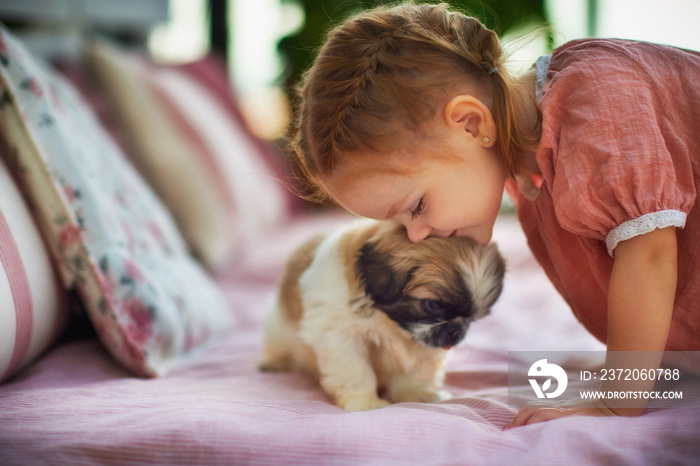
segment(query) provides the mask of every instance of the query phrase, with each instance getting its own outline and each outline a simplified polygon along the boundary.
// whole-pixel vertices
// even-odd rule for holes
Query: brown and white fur
[[[504,273],[504,263],[494,244],[482,247],[466,237],[429,238],[419,243],[411,243],[402,225],[389,221],[359,220],[327,236],[314,237],[295,251],[288,261],[276,298],[268,313],[265,331],[265,356],[259,367],[263,370],[293,370],[306,372],[318,378],[323,389],[331,395],[336,405],[348,411],[370,410],[398,402],[435,402],[450,396],[442,390],[446,350],[463,340],[470,323],[486,314],[501,292]]]

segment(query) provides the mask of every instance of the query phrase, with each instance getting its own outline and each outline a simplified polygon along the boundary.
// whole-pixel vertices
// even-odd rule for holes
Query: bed
[[[304,207],[269,186],[255,195],[260,204],[253,210],[236,209],[235,238],[199,237],[196,229],[184,234],[189,212],[171,212],[176,222],[162,221],[182,233],[198,265],[187,264],[190,279],[201,280],[215,306],[223,306],[226,323],[215,314],[204,332],[194,319],[181,331],[181,358],[154,352],[156,336],[143,334],[133,323],[149,326],[153,321],[137,315],[116,330],[96,312],[105,307],[87,285],[108,288],[110,303],[120,303],[119,286],[131,287],[164,268],[128,265],[120,283],[109,282],[104,261],[86,271],[65,270],[64,258],[90,260],[91,256],[65,249],[66,238],[52,247],[53,226],[41,221],[42,209],[35,205],[34,189],[22,170],[13,172],[47,247],[46,256],[58,271],[47,279],[53,293],[60,282],[70,291],[56,293],[63,306],[54,306],[48,315],[34,314],[34,323],[52,321],[53,330],[44,330],[44,346],[35,348],[25,334],[26,361],[10,361],[15,370],[0,386],[0,465],[164,464],[696,464],[700,458],[700,402],[689,402],[684,409],[652,409],[640,417],[574,417],[506,430],[530,386],[509,386],[509,370],[518,365],[511,352],[538,351],[598,352],[604,349],[575,319],[531,256],[514,213],[501,213],[493,236],[508,264],[504,292],[489,316],[471,326],[464,343],[452,350],[445,383],[453,398],[436,404],[402,403],[369,412],[348,413],[334,406],[315,381],[301,374],[263,373],[256,368],[262,351],[262,319],[291,250],[313,234],[331,231],[353,217],[332,208]],[[201,95],[182,85],[182,76],[194,76],[210,90],[217,88],[216,67],[193,67],[175,70],[180,78],[118,53],[121,66],[128,66],[132,76],[141,72],[168,116],[178,112],[178,97]],[[101,100],[70,67],[63,67],[63,76],[68,76],[100,118],[95,120],[117,141],[148,136],[137,132],[144,125],[134,122],[132,129],[115,127],[109,113],[115,101]],[[212,149],[214,135],[190,120],[188,131],[170,132],[172,138],[186,133],[193,147]],[[241,145],[249,157],[269,157],[269,148],[247,135]],[[11,266],[22,264],[23,247],[17,247],[17,256],[0,255],[11,283]],[[224,102],[232,124],[240,124],[233,99],[219,96]],[[80,205],[75,192],[64,189],[62,196],[68,207]],[[153,187],[162,182],[148,175],[148,166],[131,160]],[[65,333],[67,308],[79,311],[69,319],[69,330],[84,322],[84,330]],[[581,360],[562,362],[572,375],[585,366]],[[13,296],[33,296],[33,272],[25,272],[30,290]],[[146,92],[134,82],[113,92]],[[690,378],[682,388],[697,395],[698,381]],[[11,149],[3,148],[4,162],[16,169]],[[268,160],[264,164],[280,176],[285,167]],[[167,206],[167,184],[156,191]],[[29,83],[24,87],[36,97],[45,96]],[[230,213],[223,201],[218,215]],[[176,237],[168,254],[181,243]],[[123,118],[135,117],[122,108]],[[184,308],[197,305],[176,301]]]
[[[660,410],[635,418],[570,418],[504,431],[516,410],[508,406],[508,350],[598,350],[602,348],[574,319],[530,255],[515,218],[504,214],[498,221],[494,238],[509,263],[504,293],[490,316],[472,326],[463,346],[456,347],[448,365],[446,387],[455,397],[435,404],[402,403],[371,412],[347,413],[334,406],[315,381],[301,375],[260,373],[256,368],[262,347],[261,322],[265,305],[274,289],[284,258],[297,243],[313,233],[329,231],[350,218],[334,211],[299,216],[287,226],[261,240],[239,265],[216,277],[236,318],[236,329],[213,343],[204,353],[161,379],[135,378],[112,360],[95,337],[61,343],[0,389],[0,464],[509,464],[695,464],[700,456],[698,409]]]

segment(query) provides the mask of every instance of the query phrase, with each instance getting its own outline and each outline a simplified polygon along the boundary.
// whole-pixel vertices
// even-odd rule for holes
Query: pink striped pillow
[[[67,322],[67,301],[51,263],[47,250],[19,191],[15,185],[4,163],[0,160],[0,382],[5,381],[38,356],[55,341]]]
[[[88,62],[96,78],[112,101],[115,113],[121,122],[130,146],[134,163],[171,212],[191,250],[210,269],[223,269],[240,257],[252,242],[286,220],[290,207],[285,191],[255,140],[220,95],[211,92],[205,84],[179,68],[156,66],[142,57],[103,42],[97,42],[86,51]]]

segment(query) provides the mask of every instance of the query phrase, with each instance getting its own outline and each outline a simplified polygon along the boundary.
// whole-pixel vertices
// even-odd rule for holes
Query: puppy
[[[267,371],[302,371],[318,378],[322,387],[339,407],[349,411],[370,410],[398,402],[434,402],[450,397],[441,388],[444,377],[444,364],[447,350],[462,341],[471,322],[485,315],[501,293],[505,267],[502,258],[494,245],[482,246],[465,237],[429,238],[419,243],[411,243],[402,225],[389,221],[359,220],[327,236],[317,236],[305,243],[290,257],[277,294],[267,315],[265,329],[265,356],[259,367]]]

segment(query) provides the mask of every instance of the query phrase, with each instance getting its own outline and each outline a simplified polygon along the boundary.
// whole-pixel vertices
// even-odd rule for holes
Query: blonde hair
[[[498,36],[476,19],[450,10],[446,4],[416,4],[408,2],[392,7],[379,7],[356,15],[330,31],[312,66],[304,75],[298,90],[299,104],[290,142],[291,153],[313,191],[305,197],[316,201],[329,200],[320,183],[345,157],[361,152],[391,151],[400,148],[409,134],[421,137],[425,124],[434,116],[442,95],[448,89],[465,82],[490,81],[493,97],[491,110],[497,126],[497,142],[503,165],[513,175],[523,171],[522,152],[535,148],[539,137],[534,131],[524,131],[517,126],[517,104],[514,90],[517,81],[505,71],[503,53]]]

